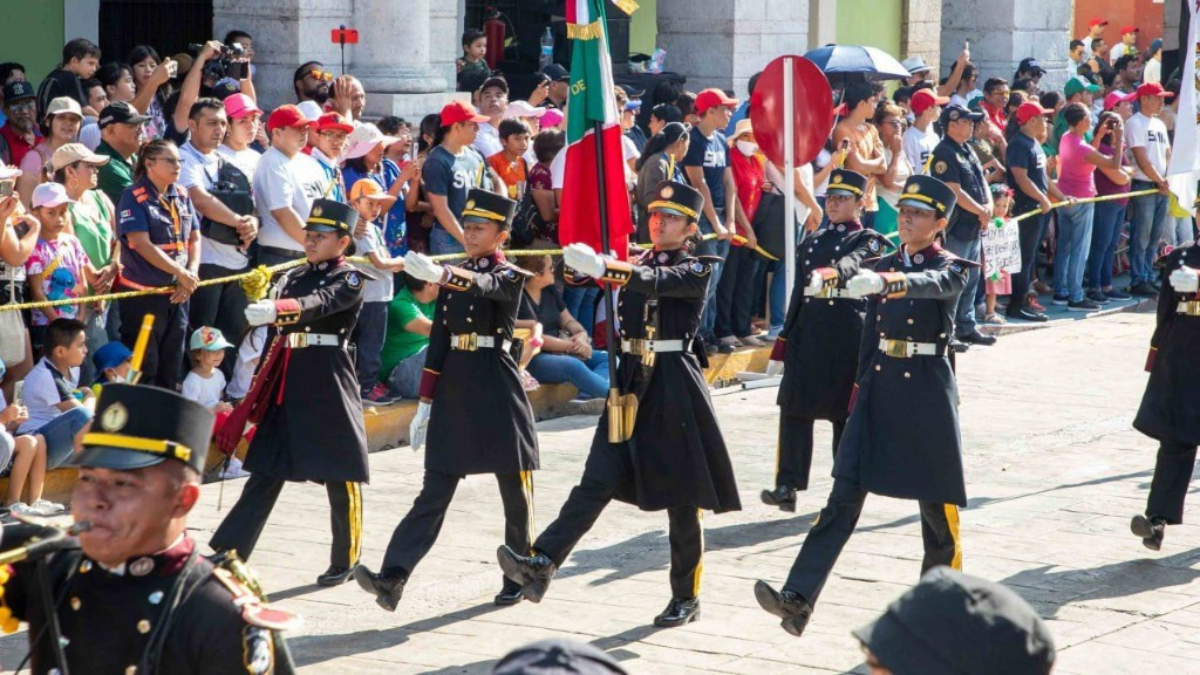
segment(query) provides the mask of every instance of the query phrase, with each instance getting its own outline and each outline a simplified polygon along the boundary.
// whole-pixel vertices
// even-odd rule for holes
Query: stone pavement
[[[657,630],[649,622],[668,603],[666,517],[614,503],[582,541],[541,604],[499,609],[490,604],[501,578],[493,554],[502,537],[498,491],[486,475],[463,482],[435,548],[413,577],[397,614],[387,614],[354,585],[320,590],[312,582],[327,564],[329,532],[324,490],[312,485],[287,487],[252,561],[273,598],[305,617],[306,625],[289,639],[303,673],[488,673],[494,660],[523,643],[555,635],[592,643],[614,654],[633,673],[865,673],[860,650],[848,631],[869,621],[918,578],[922,543],[915,503],[872,496],[803,639],[789,637],[754,601],[751,584],[758,578],[781,582],[829,489],[830,454],[818,452],[815,485],[800,497],[798,514],[785,514],[760,505],[757,495],[772,479],[777,418],[774,389],[720,391],[713,397],[734,459],[745,511],[707,517],[702,620],[681,629]],[[958,359],[970,507],[962,513],[965,571],[1008,583],[1047,617],[1059,648],[1058,675],[1149,672],[1200,673],[1200,528],[1190,524],[1169,529],[1163,552],[1149,553],[1128,531],[1128,519],[1143,508],[1156,446],[1129,427],[1146,379],[1142,367],[1153,322],[1151,314],[1124,313],[1004,337],[996,347],[972,350]],[[372,455],[372,483],[364,491],[364,561],[377,568],[391,531],[420,488],[422,457],[403,448]],[[536,474],[538,527],[552,519],[579,475],[594,430],[595,418],[567,417],[539,424],[544,469]],[[216,508],[219,485],[208,485],[192,522],[202,543],[222,518]],[[24,654],[24,634],[0,639],[0,662],[12,666]],[[227,511],[242,486],[231,481],[223,494]],[[829,426],[818,425],[817,447],[829,447]],[[1200,504],[1192,503],[1188,518],[1200,517]]]

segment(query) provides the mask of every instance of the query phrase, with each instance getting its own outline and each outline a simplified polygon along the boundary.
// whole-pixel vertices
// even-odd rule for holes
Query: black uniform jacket
[[[958,295],[966,283],[969,263],[934,245],[906,259],[902,250],[882,257],[874,269],[885,277],[886,294],[868,299],[860,351],[855,393],[850,415],[835,459],[834,476],[853,480],[866,491],[881,495],[965,506],[966,502],[955,376],[947,352]],[[907,358],[891,357],[880,350],[881,339],[937,344],[936,355],[917,355]]]
[[[425,463],[426,470],[456,475],[491,473],[514,473],[539,469],[539,453],[533,414],[511,352],[501,347],[504,341],[511,341],[527,272],[506,262],[502,253],[468,260],[460,266],[447,268],[453,274],[438,294],[420,395],[433,401],[427,435]],[[453,342],[470,342],[470,337],[491,338],[498,343],[491,348],[479,346],[474,351],[453,348]]]
[[[367,447],[359,387],[354,362],[348,345],[362,301],[364,273],[340,259],[313,264],[308,263],[288,272],[279,280],[277,302],[281,306],[276,325],[271,328],[265,349],[268,353],[276,339],[283,341],[279,365],[281,381],[273,390],[274,399],[256,430],[245,461],[246,470],[288,480],[363,482],[369,481]],[[288,338],[290,334],[331,335],[339,337],[338,345],[302,345],[303,338]]]
[[[848,417],[850,396],[854,384],[866,304],[866,299],[805,296],[804,291],[813,272],[824,267],[826,292],[843,290],[846,281],[857,273],[864,260],[876,258],[891,245],[884,236],[853,222],[829,226],[814,233],[798,247],[793,292],[783,332],[773,347],[772,359],[786,362],[778,397],[782,414],[810,419],[842,421]]]
[[[214,675],[278,673],[288,668],[277,668],[277,654],[284,646],[277,632],[248,622],[244,609],[234,602],[233,582],[226,575],[219,579],[212,565],[201,556],[192,557],[195,542],[188,538],[163,553],[129,560],[122,570],[108,571],[76,549],[58,552],[45,562],[58,616],[69,671],[73,674],[114,675],[151,672],[155,675]],[[32,673],[43,675],[55,668],[49,637],[45,604],[33,562],[16,563],[12,576],[4,588],[4,600],[14,617],[29,623],[28,639],[37,641],[32,654]],[[167,630],[155,663],[142,664],[152,640],[160,630]],[[171,612],[172,589],[182,577],[185,589],[177,608]]]
[[[959,144],[949,137],[942,139],[935,148],[931,158],[929,175],[944,182],[958,184],[964,192],[977,202],[982,204],[987,202],[989,188],[978,158],[967,144]],[[961,241],[969,241],[974,237],[978,236],[981,225],[979,217],[963,208],[955,208],[951,214],[946,232],[947,236],[952,236]]]
[[[1178,312],[1180,302],[1200,301],[1200,293],[1183,294],[1176,291],[1167,281],[1171,273],[1183,266],[1200,268],[1200,251],[1193,244],[1177,249],[1158,261],[1157,266],[1161,269],[1164,281],[1158,302],[1156,329],[1153,334],[1146,368],[1150,376],[1140,407],[1134,421],[1134,427],[1152,438],[1188,445],[1200,445],[1200,333],[1200,317]]]
[[[698,358],[692,349],[656,354],[652,368],[647,368],[640,356],[620,353],[616,375],[622,392],[638,394],[639,402],[632,438],[626,443],[609,444],[607,410],[597,428],[588,462],[611,462],[613,452],[631,470],[623,473],[633,479],[618,487],[617,498],[647,511],[687,505],[717,512],[740,510],[741,506],[732,465],[709,397],[707,385]],[[630,278],[620,291],[617,311],[621,339],[683,340],[685,344],[694,344],[712,271],[711,260],[694,258],[683,251],[649,251],[636,260]]]

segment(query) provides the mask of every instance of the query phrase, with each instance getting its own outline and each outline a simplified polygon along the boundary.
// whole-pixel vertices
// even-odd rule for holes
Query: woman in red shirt
[[[755,248],[757,241],[751,223],[760,201],[765,178],[762,160],[759,155],[750,120],[745,119],[738,122],[734,133],[728,140],[732,150],[728,155],[737,190],[738,210],[736,221],[736,234],[746,238],[744,244],[739,245],[739,240],[734,240],[717,289],[717,313],[714,332],[720,351],[732,351],[737,346],[761,347],[767,344],[752,334],[751,318],[754,295],[754,282],[759,261]]]

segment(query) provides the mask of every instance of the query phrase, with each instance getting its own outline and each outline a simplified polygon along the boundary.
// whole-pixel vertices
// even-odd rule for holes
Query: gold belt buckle
[[[1184,307],[1184,313],[1189,316],[1200,316],[1200,300],[1194,300],[1190,301],[1185,301],[1182,303]]]
[[[288,347],[293,348],[304,348],[308,346],[308,334],[304,333],[291,333],[287,335]]]
[[[628,339],[630,346],[629,354],[636,356],[643,356],[647,354],[646,341],[643,339]]]
[[[904,340],[893,340],[889,339],[885,341],[885,347],[884,351],[886,355],[895,358],[909,358],[909,342]]]
[[[460,334],[455,336],[455,349],[462,351],[468,351],[473,352],[478,350],[478,333],[471,333],[469,334]]]

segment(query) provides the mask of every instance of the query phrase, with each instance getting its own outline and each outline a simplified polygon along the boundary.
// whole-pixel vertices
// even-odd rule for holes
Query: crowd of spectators
[[[416,396],[438,288],[403,274],[401,257],[409,250],[445,255],[463,252],[462,216],[470,188],[493,190],[518,202],[512,249],[556,249],[564,179],[569,70],[551,62],[528,100],[512,100],[508,80],[485,65],[486,36],[467,30],[457,79],[472,101],[455,101],[415,122],[391,116],[368,121],[366,91],[354,75],[333,76],[320,61],[305,62],[294,71],[294,102],[264,112],[254,91],[253,37],[237,30],[192,52],[163,57],[146,44],[117,59],[82,38],[64,45],[61,65],[35,86],[20,63],[0,64],[4,111],[0,135],[0,303],[77,300],[21,313],[25,346],[6,355],[0,411],[0,456],[18,484],[5,501],[40,510],[41,475],[63,461],[88,420],[89,386],[129,377],[129,355],[147,314],[155,316],[140,381],[185,391],[221,413],[245,395],[264,343],[264,330],[248,330],[243,312],[248,300],[240,283],[220,279],[304,257],[301,232],[314,198],[350,203],[361,214],[354,242],[370,273],[354,341],[363,404],[377,406]],[[698,254],[718,255],[700,336],[714,352],[762,346],[782,332],[785,305],[783,264],[761,254],[760,235],[794,224],[810,231],[820,227],[829,173],[841,165],[869,176],[862,224],[886,234],[896,230],[896,201],[908,175],[940,173],[960,195],[960,215],[945,245],[979,262],[982,234],[997,218],[1046,211],[1019,223],[1022,269],[983,280],[964,293],[959,319],[965,342],[979,337],[971,322],[1044,321],[1042,295],[1073,310],[1092,311],[1114,299],[1157,294],[1153,263],[1161,248],[1194,240],[1194,223],[1169,197],[1165,181],[1179,77],[1162,72],[1160,39],[1138,48],[1139,32],[1130,26],[1110,49],[1099,22],[1066,47],[1075,71],[1061,88],[1049,88],[1037,59],[1023,59],[1012,78],[978,71],[965,48],[940,82],[919,58],[904,61],[912,75],[891,93],[866,79],[838,90],[841,107],[829,142],[814,161],[796,169],[796,211],[784,214],[784,173],[759,151],[745,101],[717,88],[692,93],[669,81],[646,93],[617,87],[629,197],[639,242],[646,242],[647,208],[661,180],[689,181],[705,196]],[[599,288],[564,284],[561,266],[551,255],[532,254],[516,262],[531,273],[517,327],[527,334],[521,360],[527,384],[570,382],[584,399],[605,397],[609,378],[606,353],[594,343]],[[980,176],[939,165],[945,151],[976,157]],[[89,296],[163,286],[172,292],[101,301]],[[1078,200],[1148,189],[1155,193],[1092,204]],[[1128,269],[1128,287],[1113,284]]]

